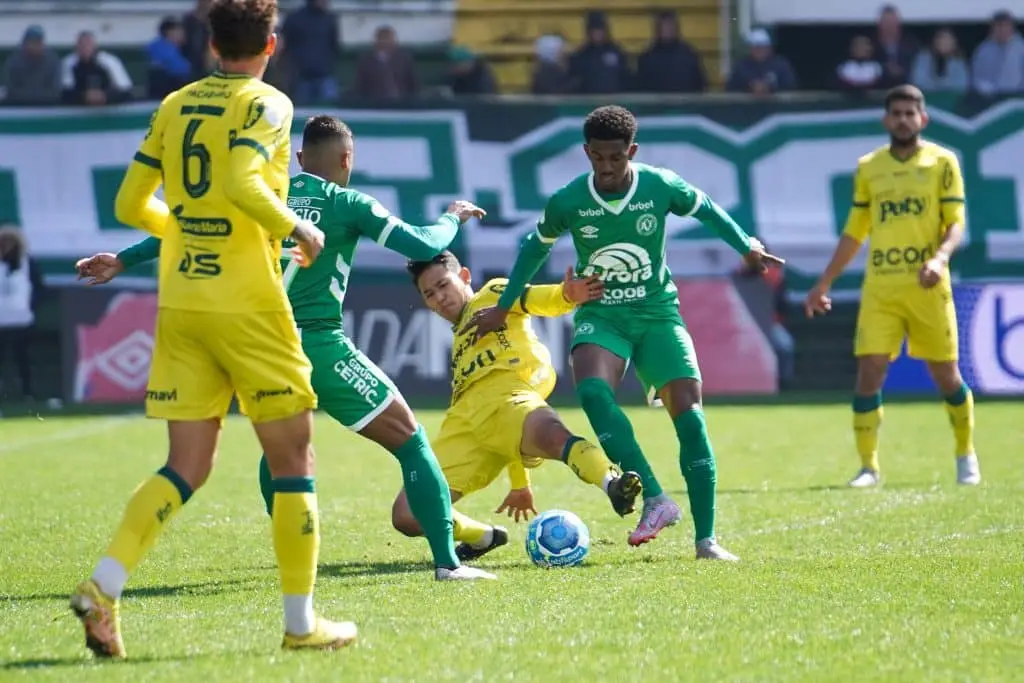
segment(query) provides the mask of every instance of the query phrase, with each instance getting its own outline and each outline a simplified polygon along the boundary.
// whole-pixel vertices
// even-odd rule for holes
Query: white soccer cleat
[[[880,480],[878,472],[866,467],[861,469],[855,477],[850,481],[848,485],[853,488],[870,488],[878,485]]]
[[[957,470],[957,482],[961,485],[976,485],[980,484],[981,480],[980,468],[978,459],[976,455],[972,453],[965,456],[958,456],[956,460]]]
[[[722,547],[717,542],[714,538],[706,538],[696,544],[696,559],[705,559],[738,562],[739,558]]]
[[[497,576],[493,574],[476,568],[463,565],[453,569],[441,567],[436,568],[435,573],[436,580],[441,581],[463,581],[486,580],[496,580]]]

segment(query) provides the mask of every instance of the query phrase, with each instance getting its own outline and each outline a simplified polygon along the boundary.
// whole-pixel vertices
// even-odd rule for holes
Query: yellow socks
[[[562,459],[581,480],[604,489],[617,473],[615,467],[600,448],[579,437],[573,436],[566,443],[563,449]]]
[[[119,598],[128,577],[149,550],[168,522],[192,495],[191,487],[174,471],[165,466],[139,486],[133,494],[126,508],[120,525],[92,577],[103,592],[114,599]]]
[[[855,396],[853,402],[853,425],[857,450],[861,460],[862,467],[870,469],[875,472],[879,471],[878,447],[879,437],[879,431],[883,416],[883,409],[881,403],[881,392],[866,396]]]
[[[454,540],[458,542],[463,542],[472,545],[480,544],[484,539],[487,533],[491,530],[491,526],[477,521],[460,512],[453,508],[452,513],[454,528]]]
[[[962,384],[960,388],[952,394],[945,396],[945,405],[954,433],[956,445],[955,456],[960,457],[974,453],[973,435],[974,431],[974,407],[973,394],[966,384]]]
[[[273,540],[283,595],[286,633],[300,636],[314,631],[316,618],[313,609],[313,592],[317,571],[317,563],[320,541],[317,502],[313,477],[287,477],[273,480],[274,495],[272,517]]]

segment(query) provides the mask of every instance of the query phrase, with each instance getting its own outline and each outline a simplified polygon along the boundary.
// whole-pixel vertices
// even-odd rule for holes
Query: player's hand
[[[496,509],[496,515],[506,511],[509,518],[514,518],[515,522],[528,521],[531,514],[534,516],[538,515],[535,505],[532,490],[528,485],[526,488],[516,489],[512,489],[508,494],[500,506]]]
[[[755,272],[762,273],[770,266],[780,267],[785,264],[785,260],[781,258],[768,253],[762,243],[755,238],[751,238],[750,241],[751,250],[744,257],[744,262],[749,269]]]
[[[946,270],[947,266],[946,262],[940,258],[932,258],[925,262],[919,272],[919,282],[923,288],[928,289],[932,288],[940,282]]]
[[[571,265],[566,271],[563,281],[563,295],[566,300],[577,305],[601,299],[604,292],[604,285],[601,279],[595,275],[585,278],[577,278]]]
[[[88,286],[106,284],[124,271],[124,263],[113,253],[100,253],[80,260],[75,265],[78,280],[88,279]]]
[[[448,206],[447,213],[453,214],[457,216],[461,223],[464,223],[471,218],[482,218],[487,215],[484,210],[470,202],[462,200],[457,200]]]
[[[290,236],[298,245],[291,250],[293,259],[297,261],[301,267],[308,267],[314,263],[324,248],[325,237],[323,232],[311,222],[301,221],[294,229]]]
[[[828,295],[828,288],[820,284],[816,284],[808,294],[805,300],[804,306],[805,312],[808,318],[812,318],[816,315],[823,315],[831,311],[832,303],[831,299]]]
[[[493,306],[480,309],[473,315],[465,326],[458,333],[463,334],[475,327],[476,329],[475,339],[477,340],[490,333],[498,330],[505,326],[508,314],[508,310]]]

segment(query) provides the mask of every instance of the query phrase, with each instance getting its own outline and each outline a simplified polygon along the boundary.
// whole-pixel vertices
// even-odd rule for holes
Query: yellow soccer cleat
[[[86,645],[97,658],[125,659],[126,653],[120,631],[119,602],[103,593],[94,581],[90,580],[79,583],[70,599],[70,607],[82,623],[85,631]]]
[[[336,650],[351,644],[357,639],[357,626],[352,622],[332,622],[317,616],[313,632],[302,636],[285,633],[281,648],[288,650],[301,650],[305,649],[324,650]]]

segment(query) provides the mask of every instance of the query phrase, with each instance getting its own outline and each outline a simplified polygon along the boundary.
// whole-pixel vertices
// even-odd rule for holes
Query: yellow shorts
[[[956,314],[951,292],[940,285],[931,289],[911,286],[880,294],[864,292],[858,315],[855,342],[855,356],[886,355],[893,359],[898,358],[904,339],[908,344],[908,355],[919,360],[938,362],[956,361],[958,357],[958,338]]]
[[[465,495],[483,489],[496,479],[507,466],[521,456],[521,446],[524,424],[528,416],[537,409],[547,407],[546,398],[552,392],[554,381],[543,387],[533,387],[512,374],[503,372],[486,376],[469,388],[447,412],[440,430],[431,444],[451,490]],[[528,467],[540,465],[540,461],[523,462]]]
[[[153,357],[147,391],[146,408],[148,417],[176,421],[192,421],[224,417],[229,408],[233,394],[237,393],[241,409],[255,423],[287,418],[316,407],[317,401],[311,385],[311,365],[302,350],[298,333],[290,314],[283,312],[266,312],[234,315],[160,308],[157,316]]]

